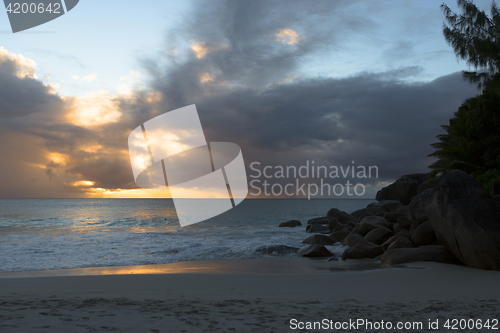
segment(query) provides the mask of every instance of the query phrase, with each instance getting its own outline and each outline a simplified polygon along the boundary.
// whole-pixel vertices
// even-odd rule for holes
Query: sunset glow
[[[67,116],[68,121],[74,125],[86,127],[92,127],[112,123],[119,121],[121,114],[116,104],[112,99],[112,97],[105,93],[100,92],[81,97],[76,97],[73,102],[73,109]]]
[[[72,186],[79,187],[89,187],[94,185],[96,183],[92,181],[82,180],[83,181],[79,181],[72,183]]]

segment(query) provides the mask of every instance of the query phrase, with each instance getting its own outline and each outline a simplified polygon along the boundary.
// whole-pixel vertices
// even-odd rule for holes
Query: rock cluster
[[[316,257],[334,256],[325,246],[339,242],[348,247],[341,256],[343,260],[367,258],[380,258],[383,266],[420,261],[431,261],[454,264],[459,264],[482,269],[500,270],[500,202],[493,197],[467,174],[461,171],[454,170],[446,173],[439,178],[429,179],[428,174],[416,174],[404,176],[392,184],[380,190],[376,197],[377,201],[349,214],[334,208],[330,209],[325,217],[312,219],[307,222],[306,231],[315,234],[304,240],[304,244],[311,245],[298,253],[303,256]]]

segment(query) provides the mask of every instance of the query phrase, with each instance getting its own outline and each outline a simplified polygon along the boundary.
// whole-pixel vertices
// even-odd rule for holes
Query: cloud
[[[111,96],[104,92],[97,92],[78,97],[72,99],[71,104],[68,104],[67,108],[66,117],[67,121],[73,125],[85,127],[99,126],[104,124],[117,122],[120,118],[121,114],[116,104]]]
[[[88,75],[83,77],[82,79],[88,82],[92,82],[96,79],[98,74],[94,73],[90,75]]]
[[[425,156],[433,151],[429,145],[464,99],[477,93],[474,87],[463,82],[458,72],[429,82],[415,82],[415,76],[424,69],[417,67],[402,67],[387,71],[376,69],[341,78],[302,74],[308,61],[314,61],[327,50],[343,47],[347,40],[363,35],[374,26],[368,16],[358,16],[357,1],[324,1],[314,2],[290,1],[284,7],[280,1],[209,1],[193,9],[187,24],[174,32],[181,42],[169,44],[167,49],[152,60],[144,60],[144,69],[150,85],[115,96],[100,92],[80,98],[57,96],[33,75],[20,78],[17,74],[23,68],[33,68],[11,56],[0,59],[0,87],[20,86],[6,94],[0,88],[0,117],[18,114],[17,118],[1,119],[0,126],[7,131],[0,134],[0,141],[8,143],[1,149],[14,161],[0,167],[4,175],[13,173],[18,183],[24,184],[16,195],[50,196],[54,193],[64,196],[102,195],[112,192],[136,190],[128,155],[127,139],[130,131],[158,114],[196,103],[207,141],[236,142],[241,148],[250,175],[249,163],[257,161],[264,165],[304,165],[308,159],[319,165],[377,165],[380,177],[371,184],[394,180],[403,174],[425,171],[431,160]],[[20,91],[33,91],[37,102],[28,102]],[[3,105],[5,98],[10,98],[11,109]],[[180,50],[173,61],[169,51]],[[15,184],[3,176],[1,184]],[[7,142],[12,136],[16,136],[16,145]],[[8,191],[0,191],[0,196],[9,196]],[[131,78],[124,77],[121,83],[126,84]],[[24,178],[17,170],[29,175]]]
[[[298,43],[301,38],[298,35],[295,30],[289,29],[281,29],[283,30],[279,30],[276,34],[276,39],[279,41],[286,43],[290,45],[294,45]]]
[[[34,113],[45,112],[52,109],[59,109],[63,107],[64,102],[58,95],[54,93],[54,86],[47,85],[37,79],[35,73],[35,62],[21,55],[10,53],[0,46],[0,118],[22,117]]]
[[[197,58],[200,59],[204,57],[210,52],[215,52],[224,50],[228,48],[228,45],[224,43],[220,44],[214,44],[208,45],[207,43],[203,42],[197,42],[193,44],[192,45],[191,47],[193,51],[194,51]]]
[[[462,102],[477,93],[474,87],[463,82],[459,72],[428,82],[414,82],[425,69],[415,66],[404,66],[385,71],[361,72],[345,78],[314,77],[309,79],[296,74],[307,60],[322,54],[325,48],[341,47],[345,37],[354,38],[374,27],[368,17],[356,17],[355,2],[319,2],[310,7],[302,2],[292,1],[278,11],[276,3],[256,1],[251,3],[224,2],[198,7],[192,15],[192,20],[204,28],[189,27],[186,39],[203,40],[205,44],[196,44],[196,58],[187,58],[171,67],[161,68],[159,63],[149,63],[153,89],[161,94],[165,111],[196,103],[208,141],[226,141],[238,143],[242,148],[247,164],[258,160],[264,165],[302,165],[308,160],[327,165],[351,165],[353,160],[359,165],[377,165],[380,171],[378,182],[395,180],[403,174],[427,171],[427,167],[432,161],[426,156],[433,151],[429,145],[441,131],[440,125],[445,124]],[[223,52],[207,52],[209,43],[224,43],[229,46]],[[398,39],[395,46],[402,47]],[[168,45],[177,49],[181,45]],[[145,107],[137,104],[134,108]]]

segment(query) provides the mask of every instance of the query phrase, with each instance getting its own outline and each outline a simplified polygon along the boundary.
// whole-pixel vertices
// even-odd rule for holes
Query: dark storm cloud
[[[22,68],[22,64],[17,60],[4,55],[0,48],[0,118],[22,117],[32,113],[45,112],[54,109],[60,109],[63,103],[60,97],[50,93],[50,87],[46,86],[40,81],[32,77],[18,74],[24,70],[29,70],[29,68]]]
[[[393,77],[394,73],[362,74],[344,79],[311,79],[274,87],[264,90],[240,89],[214,95],[200,97],[194,96],[187,104],[196,103],[207,138],[211,141],[228,141],[237,143],[242,147],[247,165],[253,161],[258,161],[265,165],[303,165],[307,159],[326,165],[350,165],[354,159],[357,165],[379,165],[381,179],[395,179],[404,174],[415,172],[425,172],[431,160],[425,156],[433,151],[429,144],[436,141],[435,136],[442,132],[440,125],[445,124],[465,98],[476,93],[475,89],[461,80],[461,72],[446,76],[427,83],[406,83]]]
[[[180,63],[169,58],[172,65],[163,70],[158,64],[148,63],[153,79],[153,87],[164,93],[170,109],[184,106],[194,93],[201,93],[198,78],[201,73],[207,71],[215,75],[217,80],[222,80],[246,87],[259,89],[271,83],[281,80],[299,67],[306,57],[334,48],[338,48],[354,34],[366,31],[374,25],[370,19],[357,14],[357,10],[353,8],[360,1],[322,1],[314,2],[292,1],[201,1],[196,3],[196,7],[185,19],[185,25],[179,30],[174,31],[168,40],[172,41],[181,39],[190,43],[200,43],[210,51],[200,59],[193,56],[189,61]],[[285,38],[279,41],[278,33],[287,29],[294,31],[299,41],[287,43]],[[170,44],[170,49],[178,46]]]
[[[281,2],[230,2],[220,1],[213,5],[199,6],[191,16],[187,28],[180,34],[192,43],[202,42],[208,53],[198,58],[193,55],[185,61],[162,69],[159,65],[151,65],[152,88],[162,93],[165,112],[190,104],[197,105],[208,141],[233,141],[242,146],[247,165],[253,161],[274,165],[302,165],[309,159],[323,164],[350,165],[353,160],[358,164],[379,166],[382,180],[393,180],[406,173],[426,172],[431,160],[426,156],[433,151],[429,145],[441,131],[440,125],[445,124],[465,98],[475,95],[477,90],[462,81],[460,72],[425,83],[410,83],[423,69],[418,67],[405,67],[382,73],[360,73],[347,78],[296,79],[284,84],[280,83],[302,65],[306,58],[313,59],[327,49],[340,48],[346,40],[356,38],[370,32],[374,25],[366,16],[356,16],[358,2],[315,2],[312,7],[310,2],[290,1],[283,7]],[[297,33],[299,41],[292,45],[276,39],[276,33],[288,28]],[[213,82],[201,83],[200,77],[204,72],[213,75]],[[224,43],[228,47],[221,49],[213,47]],[[403,47],[411,51],[412,47],[407,42]],[[395,47],[401,47],[401,42],[396,42]]]

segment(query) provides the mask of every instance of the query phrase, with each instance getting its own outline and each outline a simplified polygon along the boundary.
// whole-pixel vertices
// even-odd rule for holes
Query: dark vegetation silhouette
[[[446,4],[440,5],[446,17],[443,32],[445,39],[453,48],[458,58],[466,61],[474,71],[463,71],[463,79],[475,84],[482,93],[475,97],[467,99],[459,108],[450,120],[448,125],[441,125],[446,133],[437,136],[439,142],[430,145],[437,150],[429,155],[438,159],[428,167],[432,170],[431,177],[453,169],[460,169],[469,174],[491,192],[493,182],[500,178],[500,12],[495,2],[492,3],[490,17],[470,0],[458,0],[457,4],[462,13],[454,13]]]

